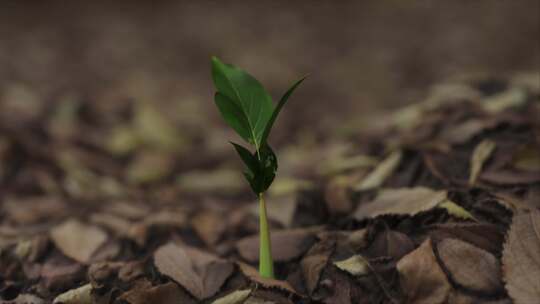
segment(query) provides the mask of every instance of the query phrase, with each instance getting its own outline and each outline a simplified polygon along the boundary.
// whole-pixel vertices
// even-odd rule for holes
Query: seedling
[[[270,238],[264,194],[273,182],[278,166],[277,158],[267,140],[273,125],[282,108],[293,92],[306,77],[299,80],[285,93],[276,106],[272,103],[272,98],[258,81],[246,72],[232,65],[222,63],[218,58],[212,56],[212,76],[217,91],[215,95],[215,102],[222,116],[228,125],[234,129],[238,134],[242,138],[254,148],[253,152],[238,144],[230,142],[246,166],[244,175],[254,193],[258,196],[259,204],[260,241],[259,264],[259,272],[261,276],[269,278],[274,277]]]

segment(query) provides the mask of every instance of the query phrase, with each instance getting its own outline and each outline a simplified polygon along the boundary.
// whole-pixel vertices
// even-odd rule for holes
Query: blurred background
[[[209,69],[209,56],[216,55],[251,72],[278,97],[292,81],[305,74],[311,75],[293,104],[305,110],[306,122],[317,123],[331,119],[356,118],[419,100],[429,85],[459,74],[472,73],[507,73],[540,69],[540,3],[535,0],[490,0],[486,1],[285,1],[230,1],[225,2],[203,1],[49,1],[3,1],[0,5],[0,85],[4,102],[12,89],[24,87],[42,103],[51,102],[67,92],[99,102],[125,97],[150,99],[154,102],[182,108],[183,103],[203,110],[195,114],[215,118]],[[169,112],[182,111],[170,108]]]
[[[15,153],[11,149],[26,151],[38,160],[49,159],[55,169],[52,180],[82,164],[93,173],[139,182],[168,179],[179,171],[212,168],[222,156],[238,165],[226,139],[236,139],[222,121],[213,103],[213,87],[210,76],[210,56],[215,55],[248,71],[260,80],[276,99],[299,77],[309,73],[309,78],[295,94],[276,127],[272,140],[277,146],[332,137],[346,129],[362,128],[380,114],[424,99],[431,84],[466,75],[506,76],[524,72],[540,73],[540,2],[536,0],[484,0],[477,1],[99,1],[3,1],[0,5],[0,125],[4,146],[4,177],[14,176],[15,168],[24,167],[29,156]]]

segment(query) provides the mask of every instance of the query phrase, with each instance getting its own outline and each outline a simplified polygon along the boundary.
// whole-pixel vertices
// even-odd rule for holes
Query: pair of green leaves
[[[245,141],[254,146],[255,150],[253,153],[243,146],[232,143],[247,168],[245,176],[255,194],[263,193],[271,185],[278,167],[276,156],[267,142],[268,137],[275,121],[282,108],[290,96],[305,78],[299,79],[284,95],[275,107],[271,97],[257,80],[246,72],[234,66],[222,63],[218,58],[212,57],[212,76],[217,91],[215,95],[215,102],[223,118]]]

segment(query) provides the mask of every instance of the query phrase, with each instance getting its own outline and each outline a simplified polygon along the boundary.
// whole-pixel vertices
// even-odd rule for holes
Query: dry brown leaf
[[[504,248],[502,260],[503,264],[504,279],[506,283],[506,288],[511,298],[518,304],[534,303],[540,299],[540,211],[533,210],[529,213],[525,213],[514,216],[507,238]]]
[[[394,171],[399,165],[401,161],[402,157],[402,151],[394,151],[390,155],[377,165],[377,167],[364,178],[354,189],[360,191],[372,189],[381,186],[384,182]]]
[[[499,254],[501,250],[504,239],[504,230],[497,225],[484,223],[451,223],[449,224],[437,224],[430,227],[431,235],[435,240],[441,240],[445,238],[455,238],[472,244],[478,247],[494,254]]]
[[[93,254],[107,241],[107,234],[97,227],[84,224],[77,220],[69,220],[52,229],[51,234],[51,239],[60,250],[67,256],[81,263],[89,263]]]
[[[212,246],[218,241],[219,241],[226,229],[226,222],[222,220],[222,216],[216,212],[212,211],[203,211],[196,215],[191,221],[193,228],[199,237],[204,241],[207,246]]]
[[[484,164],[491,156],[496,147],[496,143],[490,140],[486,139],[479,143],[475,148],[472,154],[470,162],[470,168],[469,185],[474,185],[476,182]]]
[[[354,214],[355,219],[363,219],[367,217],[375,217],[384,214],[404,214],[413,215],[433,208],[446,199],[446,191],[437,191],[422,187],[417,187],[413,188],[408,188],[386,189],[381,190],[377,196],[373,201],[359,205]]]
[[[50,257],[49,257],[40,269],[41,283],[47,289],[52,291],[63,290],[73,287],[73,283],[84,278],[85,274],[84,268],[80,263],[76,263],[59,253]]]
[[[154,255],[154,263],[161,273],[170,277],[185,288],[195,297],[200,300],[210,297],[216,293],[233,271],[233,265],[208,253],[196,249],[169,243],[158,248]]]
[[[27,225],[38,222],[42,220],[49,220],[58,219],[65,215],[67,211],[66,206],[60,198],[56,197],[30,197],[25,199],[13,198],[6,198],[2,206],[9,219],[18,223]]]
[[[455,239],[447,238],[438,243],[437,247],[439,256],[443,266],[447,270],[451,280],[460,286],[468,290],[479,292],[488,295],[495,295],[501,292],[503,285],[501,278],[501,270],[499,262],[494,255],[471,244]]]
[[[164,304],[195,303],[178,285],[172,282],[154,286],[147,280],[141,280],[141,282],[137,282],[133,288],[120,296],[119,299],[127,302],[131,304],[142,304],[155,303]]]
[[[237,263],[242,273],[252,281],[261,285],[266,288],[275,288],[287,291],[293,294],[296,294],[296,292],[288,282],[269,278],[261,277],[256,269],[249,265],[244,263]]]
[[[386,229],[385,230],[377,234],[367,250],[366,251],[366,255],[371,258],[382,257],[391,257],[398,260],[405,255],[414,250],[415,246],[413,242],[407,235],[397,231]]]
[[[349,196],[349,188],[350,186],[356,178],[352,176],[343,175],[341,176],[337,176],[332,178],[325,187],[324,192],[325,201],[327,208],[331,214],[342,214],[349,213],[353,207],[353,203]]]
[[[446,277],[443,271],[440,267],[434,254],[431,241],[428,239],[418,248],[402,258],[397,264],[397,269],[399,273],[401,285],[407,299],[407,303],[422,304],[435,304],[444,303],[448,296],[451,290],[451,286]]]
[[[314,245],[308,252],[302,260],[300,264],[304,280],[309,294],[311,295],[315,290],[319,282],[322,270],[326,267],[330,256],[334,250],[335,242],[328,240],[322,240]]]
[[[272,255],[275,261],[279,262],[283,262],[291,260],[300,256],[308,250],[315,241],[315,235],[318,229],[310,228],[301,228],[303,229],[280,230],[271,232]],[[241,256],[247,261],[252,262],[257,262],[259,259],[259,235],[254,235],[244,238],[237,242],[236,247]]]

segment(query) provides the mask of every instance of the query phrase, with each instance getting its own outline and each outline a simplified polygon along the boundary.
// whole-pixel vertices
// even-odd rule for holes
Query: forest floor
[[[311,135],[308,130],[290,145],[282,138],[276,150],[279,160],[278,177],[267,197],[272,233],[273,254],[276,264],[276,280],[257,276],[258,244],[257,205],[241,175],[240,164],[230,148],[222,144],[230,134],[218,128],[203,135],[195,130],[164,118],[154,104],[139,100],[121,100],[110,104],[66,97],[50,107],[20,107],[20,103],[4,103],[0,118],[0,303],[164,303],[432,303],[514,303],[533,304],[540,296],[540,81],[537,74],[523,74],[515,77],[471,78],[435,85],[421,102],[364,123],[368,128],[345,130],[338,137]],[[21,88],[13,98],[31,98]]]

